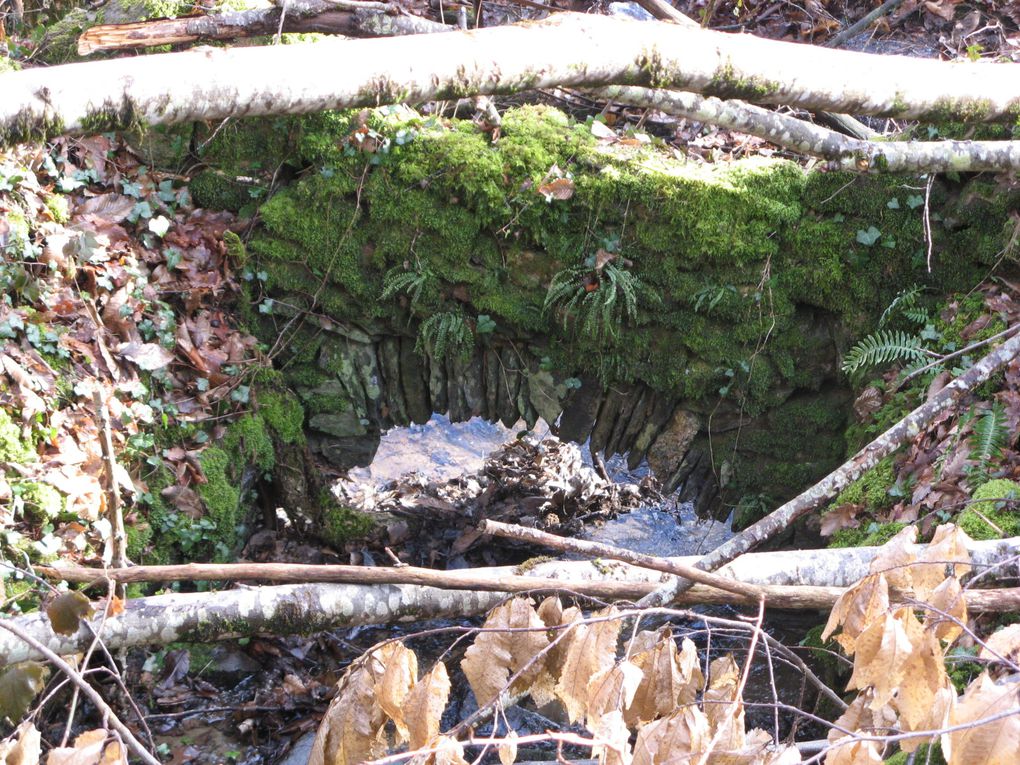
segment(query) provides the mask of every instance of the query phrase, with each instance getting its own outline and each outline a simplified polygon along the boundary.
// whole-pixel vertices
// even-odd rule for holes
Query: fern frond
[[[915,362],[926,358],[927,354],[921,344],[920,338],[900,331],[881,330],[862,339],[846,355],[841,366],[845,374],[852,374],[872,366],[898,361]]]
[[[407,270],[401,267],[392,268],[384,277],[382,292],[379,299],[387,299],[401,293],[405,294],[409,297],[412,309],[417,308],[424,304],[432,302],[438,294],[438,282],[432,271],[427,266],[421,265],[417,269]]]
[[[968,458],[975,463],[972,475],[976,474],[981,480],[986,479],[993,461],[1000,456],[1007,444],[1008,434],[1008,429],[1004,407],[997,402],[976,421],[973,432],[968,440],[970,451]]]
[[[422,355],[429,355],[437,359],[451,354],[467,359],[474,347],[474,335],[465,317],[460,312],[448,311],[432,315],[420,325],[415,347],[415,351]]]
[[[914,320],[906,311],[916,307],[919,296],[923,293],[923,287],[915,284],[910,286],[899,292],[882,314],[878,323],[879,328],[885,327],[886,322],[891,319],[897,310],[909,319]],[[917,323],[923,323],[927,321],[927,317],[925,320]],[[926,316],[928,311],[924,311]]]

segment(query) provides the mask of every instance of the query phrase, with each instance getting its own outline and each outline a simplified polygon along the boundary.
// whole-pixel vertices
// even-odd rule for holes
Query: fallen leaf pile
[[[203,512],[187,489],[204,481],[196,456],[205,443],[215,439],[231,416],[249,403],[245,374],[259,358],[255,339],[237,329],[226,306],[241,293],[239,277],[255,280],[228,250],[224,235],[238,225],[232,215],[193,209],[182,178],[149,170],[127,146],[107,136],[59,140],[50,148],[9,153],[0,171],[0,278],[6,298],[0,305],[0,365],[4,471],[0,472],[0,522],[7,544],[45,557],[60,556],[81,563],[102,554],[111,529],[105,518],[105,471],[93,394],[98,391],[110,413],[118,484],[126,500],[143,500],[152,469],[165,464],[176,481],[168,498],[172,504],[180,495],[191,504],[177,508],[194,515]],[[153,434],[171,427],[181,434],[184,447],[158,452]]]

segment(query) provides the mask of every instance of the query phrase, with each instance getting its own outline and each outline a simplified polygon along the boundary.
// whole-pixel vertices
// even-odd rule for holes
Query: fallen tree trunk
[[[357,1],[331,2],[312,0],[287,4],[285,13],[281,7],[263,8],[217,14],[94,26],[83,32],[78,41],[78,54],[84,56],[96,53],[163,45],[234,39],[280,33],[325,33],[356,37],[393,36],[453,31],[457,28],[408,14],[403,16],[397,7],[387,3]]]
[[[728,128],[759,137],[796,152],[828,159],[833,169],[862,172],[872,170],[892,172],[976,172],[1020,169],[1020,141],[995,140],[971,141],[877,141],[859,140],[797,118],[735,100],[723,101],[716,98],[706,98],[694,93],[621,86],[611,86],[592,92],[595,97],[628,105],[656,109],[669,114]]]
[[[258,634],[286,634],[376,624],[474,616],[493,608],[511,592],[580,594],[604,600],[633,600],[650,594],[661,585],[659,573],[621,563],[552,561],[534,566],[523,577],[515,567],[433,572],[449,589],[413,584],[303,584],[242,588],[214,593],[167,594],[127,601],[124,613],[107,618],[102,635],[108,649],[179,641],[206,641]],[[761,586],[767,599],[779,609],[828,610],[844,590],[844,586],[762,584],[762,578],[780,582],[802,577],[809,582],[842,570],[846,586],[863,577],[878,548],[855,548],[844,550],[819,550],[797,554],[795,563],[784,553],[747,554],[720,573],[752,581]],[[366,578],[381,569],[357,567],[291,566],[284,564],[193,564],[171,567],[135,567],[124,570],[120,581],[203,579],[250,579],[293,576],[299,568],[301,576],[312,577],[318,568],[324,577],[344,576]],[[83,651],[93,639],[86,628],[71,636],[54,635],[44,613],[16,618],[20,627],[59,655]],[[1020,537],[1007,540],[975,543],[969,548],[975,570],[1010,565],[1004,573],[1014,576]],[[964,591],[971,612],[1008,612],[1020,609],[1020,588]],[[716,603],[755,605],[754,599],[697,584],[675,602],[684,605]],[[38,656],[14,636],[0,634],[0,655],[7,664]],[[78,582],[105,578],[105,572],[78,568],[42,571],[58,572]],[[384,569],[381,575],[413,582],[418,570]]]
[[[512,92],[558,86],[586,88],[615,84],[656,86],[770,104],[906,118],[980,120],[1014,119],[1020,96],[1020,64],[952,63],[824,49],[678,25],[564,13],[543,21],[469,32],[365,40],[325,41],[314,44],[174,53],[15,72],[0,76],[6,99],[0,105],[0,143],[8,145],[67,133],[121,129],[143,123],[152,125],[259,115],[305,113],[329,109]]]
[[[827,502],[880,461],[917,436],[927,424],[942,412],[956,405],[962,397],[983,383],[1020,353],[1020,334],[1016,334],[999,345],[928,400],[860,450],[856,455],[811,487],[698,560],[694,565],[704,570],[714,571],[786,528],[797,519]],[[663,605],[672,601],[691,587],[691,580],[676,578],[655,593],[641,599],[638,605],[645,607]],[[1015,333],[1020,327],[1013,326],[1010,330]]]

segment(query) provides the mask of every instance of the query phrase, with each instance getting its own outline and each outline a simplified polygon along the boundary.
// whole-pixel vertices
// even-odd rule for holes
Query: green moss
[[[13,422],[8,412],[0,407],[0,462],[17,463],[34,462],[37,458],[36,450],[29,441],[25,440],[22,436],[21,428]]]
[[[904,528],[906,524],[898,522],[892,522],[883,524],[872,524],[866,528],[847,528],[836,531],[830,540],[829,547],[836,548],[871,546],[880,546],[886,543]]]
[[[240,491],[238,485],[239,476],[235,478],[236,457],[226,450],[216,447],[209,447],[201,453],[199,461],[207,483],[198,485],[198,492],[204,503],[215,534],[212,541],[218,558],[226,558],[239,542],[238,528],[243,516]]]
[[[243,416],[230,425],[222,442],[223,449],[242,464],[255,465],[263,471],[269,471],[275,466],[275,452],[269,429],[262,413]],[[275,409],[271,403],[270,408],[284,429],[290,434],[292,424],[285,419],[293,414],[288,403],[285,411],[282,400]]]
[[[847,504],[859,505],[871,513],[879,512],[892,506],[894,502],[888,492],[895,482],[895,474],[892,457],[881,460],[876,466],[869,470],[840,493],[832,503],[832,508]]]
[[[7,56],[0,56],[0,75],[10,72],[22,70],[20,62],[14,60]]]
[[[258,397],[259,413],[275,434],[284,444],[304,444],[304,410],[297,398],[291,393],[284,391],[270,391],[259,391]]]
[[[885,765],[906,765],[911,762],[926,765],[946,765],[946,761],[941,749],[941,744],[937,740],[934,744],[923,743],[912,753],[901,751],[897,752],[884,760]]]
[[[1020,535],[1020,512],[1017,508],[1017,503],[1020,498],[1020,483],[1004,479],[993,479],[982,484],[973,492],[972,501],[960,515],[958,519],[958,525],[974,539],[994,539]]]
[[[68,198],[64,195],[60,194],[50,194],[45,200],[46,207],[55,222],[63,224],[69,220],[70,214]]]
[[[752,101],[767,97],[777,92],[779,88],[778,83],[755,76],[749,77],[738,77],[732,64],[726,63],[718,68],[706,88],[706,92],[721,98],[734,98],[747,99]]]
[[[65,497],[55,488],[49,484],[33,481],[25,481],[12,484],[12,489],[15,495],[20,497],[23,503],[26,516],[36,523],[43,523],[54,519],[59,515],[64,512],[66,505]]]
[[[239,182],[235,178],[214,170],[208,170],[199,173],[193,177],[189,185],[191,194],[196,206],[216,210],[228,210],[237,212],[252,201],[250,192],[252,188],[249,184]]]
[[[330,495],[322,498],[321,509],[321,527],[319,535],[325,542],[338,549],[342,549],[345,544],[363,537],[369,533],[374,527],[374,522],[369,515],[346,506],[339,505]]]

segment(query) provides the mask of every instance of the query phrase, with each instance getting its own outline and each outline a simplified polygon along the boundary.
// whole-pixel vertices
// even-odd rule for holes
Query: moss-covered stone
[[[25,515],[34,522],[41,523],[51,521],[64,512],[66,505],[65,497],[54,487],[45,483],[34,481],[22,481],[12,485],[13,493],[20,498],[23,504]]]
[[[322,504],[320,525],[317,530],[319,537],[325,542],[338,549],[343,549],[344,545],[368,534],[374,528],[374,523],[370,515],[338,503],[330,497],[323,497]]]
[[[835,548],[870,546],[881,546],[890,540],[907,525],[899,522],[890,522],[882,524],[872,524],[867,527],[841,529],[835,532],[830,541],[829,546]]]
[[[995,479],[983,483],[974,490],[972,500],[958,518],[958,525],[974,539],[992,539],[1010,537],[1020,534],[1020,511],[1017,506],[1020,501],[1020,483],[1004,479]]]
[[[399,335],[442,312],[463,315],[471,328],[482,313],[496,323],[498,335],[535,344],[558,375],[595,377],[608,387],[637,381],[710,413],[721,396],[744,416],[763,416],[790,399],[838,386],[837,342],[867,330],[900,289],[915,282],[938,294],[975,283],[1002,250],[1008,202],[997,199],[992,185],[977,180],[965,195],[946,184],[932,187],[931,209],[960,210],[933,228],[933,269],[929,274],[921,213],[906,202],[911,177],[808,172],[791,162],[759,159],[714,165],[683,163],[656,148],[600,145],[589,128],[546,106],[507,110],[498,141],[469,122],[426,119],[405,108],[329,113],[287,122],[275,134],[277,160],[315,166],[260,207],[263,227],[248,249],[268,278],[267,287],[296,310],[310,309],[347,324],[371,323],[376,334]],[[816,413],[825,427],[814,427],[811,412],[769,414],[772,429],[721,445],[720,454],[734,445],[743,464],[732,465],[734,490],[781,477],[783,493],[795,492],[830,467],[844,444],[821,404]],[[595,254],[601,249],[626,258],[615,262],[645,288],[634,293],[635,312],[616,312],[622,330],[591,337],[570,315],[569,290],[559,310],[547,310],[545,293],[556,276],[577,274],[577,299],[590,295]],[[327,393],[347,372],[326,365],[320,328],[297,330],[294,341],[278,358],[311,417],[346,411],[367,416],[357,396]],[[248,141],[267,157],[266,121],[238,124],[219,154],[231,165]],[[396,290],[383,299],[386,276],[413,271],[435,276],[426,301]],[[541,193],[543,184],[569,177],[574,194],[564,201]],[[261,321],[264,340],[274,341],[274,323]],[[832,400],[840,419],[847,402]],[[769,443],[774,461],[764,468]]]
[[[268,390],[262,391],[258,394],[259,413],[276,436],[285,444],[304,444],[304,424],[305,414],[304,409],[295,395],[287,391]]]

